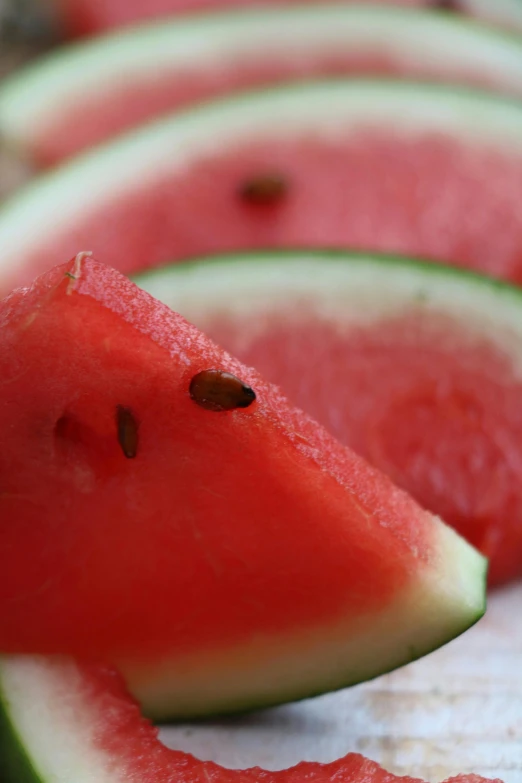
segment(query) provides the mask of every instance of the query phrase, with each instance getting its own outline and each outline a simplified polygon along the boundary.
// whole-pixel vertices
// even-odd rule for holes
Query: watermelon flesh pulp
[[[173,13],[190,13],[221,8],[252,6],[281,6],[295,4],[304,4],[303,0],[217,0],[150,0],[108,0],[54,0],[61,15],[66,30],[73,35],[86,35],[140,21],[149,18],[163,16]],[[522,28],[522,11],[518,0],[496,0],[494,8],[489,0],[458,0],[458,6],[465,12],[476,13],[480,16]],[[382,5],[398,5],[428,8],[438,5],[437,0],[374,0]],[[366,0],[370,5],[373,0]]]
[[[490,558],[490,585],[522,575],[522,436],[521,391],[522,300],[518,291],[441,267],[432,268],[393,258],[305,252],[284,254],[274,252],[170,268],[136,278],[141,286],[177,310],[248,365],[254,366],[285,391],[290,400],[321,422],[336,438],[352,447],[409,492],[425,507],[438,514]]]
[[[3,339],[0,348],[0,422],[5,434],[1,456],[0,651],[80,655],[117,663],[151,714],[164,716],[226,711],[283,701],[368,678],[421,655],[463,631],[483,613],[484,561],[475,550],[301,413],[291,408],[277,391],[127,279],[83,255],[4,300],[0,312]],[[218,414],[199,406],[188,396],[191,377],[210,368],[227,370],[254,388],[258,399],[252,407]],[[120,406],[131,412],[138,435],[137,452],[128,460],[125,449],[134,432],[125,425],[123,443],[115,419]]]
[[[238,249],[303,246],[368,248],[418,255],[475,269],[521,283],[522,277],[522,143],[522,111],[519,105],[477,93],[398,83],[343,80],[268,91],[207,106],[154,125],[104,147],[48,175],[4,207],[0,214],[0,276],[4,290],[28,281],[58,260],[72,256],[80,246],[89,248],[126,274],[173,260]],[[283,182],[282,195],[269,203],[257,203],[240,195],[246,185],[274,175]]]
[[[209,15],[195,21],[162,23],[92,41],[41,60],[5,83],[0,90],[0,132],[8,146],[21,151],[24,157],[41,166],[50,165],[154,117],[227,92],[301,78],[352,74],[406,76],[480,85],[520,95],[522,91],[522,42],[498,32],[463,22],[460,18],[423,11],[323,4],[319,7],[298,7],[259,12]]]
[[[0,662],[0,745],[3,766],[3,783],[49,783],[62,780],[68,783],[89,783],[93,780],[116,783],[197,783],[211,780],[217,783],[299,783],[304,780],[320,783],[423,783],[417,779],[392,775],[375,763],[356,753],[329,764],[304,762],[290,769],[272,772],[257,767],[244,770],[229,770],[208,761],[200,761],[188,754],[168,749],[159,742],[157,730],[141,717],[138,706],[128,695],[121,677],[109,668],[81,665],[69,661],[55,662],[43,659],[5,658]],[[484,778],[471,774],[451,778],[451,783],[486,783]],[[74,780],[69,776],[74,769]]]

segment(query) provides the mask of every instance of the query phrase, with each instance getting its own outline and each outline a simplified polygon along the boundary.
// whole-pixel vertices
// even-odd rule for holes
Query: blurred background
[[[43,6],[31,0],[0,0],[0,81],[16,68],[33,58],[43,53],[57,42],[59,37],[51,22],[50,15],[44,12]],[[28,171],[21,161],[10,154],[0,138],[0,200],[28,177]]]

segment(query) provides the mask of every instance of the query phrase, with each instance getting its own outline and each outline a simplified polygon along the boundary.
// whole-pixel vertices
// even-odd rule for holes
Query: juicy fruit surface
[[[460,16],[399,9],[321,3],[321,7],[290,7],[246,13],[213,14],[190,20],[150,25],[108,37],[97,38],[37,62],[0,88],[0,132],[7,142],[39,165],[47,166],[159,115],[228,92],[300,78],[357,74],[403,76],[482,86],[520,95],[522,78],[522,42],[503,33],[463,22]]]
[[[484,95],[401,84],[343,81],[267,91],[244,99],[220,102],[156,125],[85,157],[40,180],[0,212],[0,273],[3,287],[26,283],[36,274],[85,247],[126,273],[172,260],[237,249],[316,246],[382,249],[450,262],[514,281],[522,282],[522,218],[518,205],[522,200],[522,115],[517,104]],[[247,187],[275,174],[285,184],[280,196],[266,203],[243,197]],[[21,228],[31,223],[31,233]]]
[[[141,717],[138,706],[127,694],[123,681],[116,672],[106,668],[40,659],[6,658],[0,664],[0,747],[3,761],[7,766],[7,776],[2,783],[34,783],[70,780],[70,769],[76,769],[74,783],[87,783],[95,779],[110,783],[196,783],[210,781],[217,783],[299,783],[305,779],[316,783],[331,783],[341,780],[345,783],[423,783],[419,779],[395,776],[361,755],[352,754],[329,764],[303,762],[292,768],[274,772],[261,769],[229,770],[211,762],[200,761],[188,754],[168,749],[159,742],[157,730]],[[460,775],[451,779],[452,783],[486,783],[485,779],[475,775]]]
[[[288,398],[413,495],[424,506],[443,518],[490,558],[490,584],[505,581],[522,574],[522,417],[519,404],[522,388],[519,342],[522,338],[522,300],[518,292],[483,279],[439,267],[432,268],[395,259],[308,252],[279,255],[275,252],[173,267],[137,278],[138,283],[189,319],[222,346],[280,386]]]
[[[0,349],[0,425],[6,434],[1,455],[0,647],[3,651],[73,654],[118,662],[148,700],[147,679],[156,664],[185,692],[181,710],[229,709],[286,698],[366,678],[425,653],[467,628],[483,613],[484,563],[476,552],[308,418],[293,408],[254,372],[239,364],[195,329],[122,276],[81,255],[69,267],[59,268],[3,301],[0,316],[3,338]],[[255,390],[258,400],[248,408],[219,414],[196,405],[189,395],[190,380],[210,367],[232,373]],[[115,418],[122,406],[136,420],[134,459],[128,459]],[[290,667],[293,648],[306,640],[309,653],[283,677],[277,665]],[[232,677],[231,692],[206,695]],[[203,707],[190,688],[199,686]],[[388,641],[384,649],[378,637],[385,631]],[[256,682],[255,673],[260,666],[265,674]]]

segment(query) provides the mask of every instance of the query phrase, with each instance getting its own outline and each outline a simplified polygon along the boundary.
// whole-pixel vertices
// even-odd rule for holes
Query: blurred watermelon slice
[[[390,81],[334,80],[276,88],[208,104],[126,135],[45,175],[0,209],[0,291],[28,282],[39,272],[75,254],[79,247],[88,248],[125,273],[171,261],[215,252],[272,247],[347,247],[390,251],[447,261],[522,283],[522,104],[480,92]]]
[[[16,74],[0,86],[0,135],[8,146],[39,165],[48,165],[153,117],[201,100],[245,87],[275,83],[284,79],[346,74],[397,75],[479,85],[522,96],[522,40],[453,15],[425,11],[330,3],[305,7],[284,7],[203,15],[194,19],[165,21],[89,41],[84,44],[56,51]]]
[[[56,662],[43,659],[6,658],[0,661],[0,750],[2,761],[2,783],[110,783],[208,783],[300,783],[304,780],[315,783],[423,783],[417,779],[392,775],[375,763],[357,754],[349,754],[344,758],[328,764],[304,762],[290,769],[272,772],[256,768],[244,770],[229,770],[209,761],[200,761],[188,754],[168,749],[159,742],[157,730],[141,717],[138,706],[127,694],[124,683],[117,673],[106,668],[82,665],[67,661]],[[476,775],[460,775],[451,779],[451,783],[489,783]]]

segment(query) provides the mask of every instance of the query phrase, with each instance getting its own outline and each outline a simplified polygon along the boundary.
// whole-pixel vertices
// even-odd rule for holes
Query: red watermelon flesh
[[[197,20],[156,24],[91,41],[39,60],[0,87],[0,133],[8,145],[39,166],[48,166],[152,118],[205,99],[241,89],[308,77],[337,76],[354,74],[404,76],[489,87],[506,93],[522,94],[522,41],[448,15],[401,9],[322,4],[318,6],[266,10],[259,12],[206,15]]]
[[[54,0],[61,15],[66,30],[73,35],[83,35],[97,33],[104,30],[138,22],[150,18],[163,16],[174,13],[191,13],[222,8],[253,6],[282,6],[296,4],[305,4],[307,0],[131,0],[64,0]],[[518,7],[518,0],[496,0],[495,4],[498,8],[489,8],[487,4],[469,0],[456,0],[456,10],[473,13],[507,24],[522,26],[522,13]],[[432,0],[366,0],[366,4],[373,3],[422,7],[429,8],[442,5],[444,1]]]
[[[3,287],[26,283],[58,259],[72,256],[78,247],[87,247],[127,274],[173,260],[230,250],[281,247],[347,247],[389,251],[449,262],[522,283],[522,107],[484,94],[405,84],[342,80],[267,91],[207,106],[154,125],[103,148],[47,175],[0,211],[0,277]],[[272,200],[262,202],[243,196],[245,188],[274,176],[282,185]]]
[[[326,253],[278,253],[274,251],[172,267],[135,278],[142,287],[183,314],[225,348],[278,384],[293,402],[323,424],[336,437],[362,455],[415,497],[422,505],[443,518],[490,559],[489,582],[494,585],[522,575],[522,386],[519,351],[522,340],[522,300],[517,290],[441,267],[435,268],[395,258]]]
[[[5,299],[0,308],[0,427],[4,433],[1,454],[0,651],[82,655],[117,662],[152,714],[226,711],[285,700],[373,676],[435,648],[473,623],[483,611],[484,561],[474,550],[306,416],[291,408],[279,392],[208,340],[203,334],[117,273],[80,254],[74,263],[57,269]],[[192,377],[211,368],[228,371],[255,389],[258,401],[248,408],[214,413],[195,403],[188,393]]]
[[[209,761],[200,761],[188,754],[166,748],[158,739],[158,730],[141,717],[138,706],[127,693],[123,680],[116,672],[105,667],[82,665],[68,661],[56,662],[43,659],[6,658],[0,664],[0,746],[7,776],[3,783],[20,783],[20,770],[24,772],[23,783],[50,783],[55,780],[69,779],[69,769],[77,770],[73,783],[102,780],[106,783],[206,783],[299,783],[305,780],[317,783],[421,783],[419,779],[395,776],[359,754],[350,754],[342,759],[326,764],[303,762],[292,768],[279,771],[268,771],[256,767],[244,770],[229,770]],[[446,783],[488,783],[484,778],[471,774],[452,778]],[[498,779],[489,783],[502,783]]]

